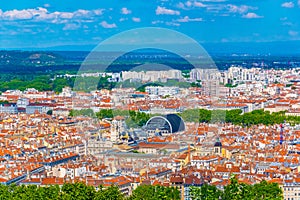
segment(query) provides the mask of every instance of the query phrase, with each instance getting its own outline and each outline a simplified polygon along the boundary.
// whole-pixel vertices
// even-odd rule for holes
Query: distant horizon
[[[300,55],[300,40],[296,40],[294,41],[282,41],[260,42],[218,42],[220,43],[214,42],[206,42],[200,43],[203,47],[209,54],[218,55],[220,54],[225,55],[237,54],[240,55],[245,54],[249,54],[249,56],[262,55],[278,55],[285,56],[283,55],[291,56]],[[96,49],[99,44],[87,44],[85,45],[71,45],[53,46],[38,48],[39,47],[33,48],[0,48],[1,51],[51,51],[56,52],[54,51],[86,52],[90,52]],[[116,51],[111,51],[107,50],[106,52],[118,52]]]

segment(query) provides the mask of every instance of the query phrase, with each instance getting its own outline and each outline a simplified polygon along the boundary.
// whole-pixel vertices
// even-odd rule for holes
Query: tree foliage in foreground
[[[0,199],[29,200],[50,200],[54,199],[61,200],[179,200],[181,196],[179,190],[175,187],[169,187],[146,185],[139,186],[134,190],[130,196],[126,197],[121,193],[118,187],[113,185],[106,188],[100,185],[97,190],[92,186],[88,186],[83,183],[79,182],[74,184],[66,183],[61,187],[57,185],[53,185],[45,187],[39,187],[36,185],[31,185],[27,186],[23,185],[18,186],[14,185],[5,186],[0,184]],[[216,186],[208,185],[204,185],[201,187],[190,187],[190,200],[201,200],[205,199],[214,200],[260,200],[279,200],[283,199],[283,194],[277,183],[269,183],[265,181],[254,185],[250,185],[243,183],[238,183],[238,181],[233,175],[229,185],[225,186],[223,191],[218,189]]]
[[[193,200],[200,200],[205,199],[218,200],[220,196],[221,198],[222,191],[218,189],[214,186],[205,184],[201,187],[191,187],[190,190],[190,198]]]
[[[134,190],[132,195],[127,199],[129,200],[179,200],[180,198],[180,192],[176,188],[172,187],[154,186],[150,185],[143,185],[138,187]]]
[[[79,182],[74,184],[66,183],[61,187],[57,185],[53,185],[45,187],[39,187],[36,185],[28,185],[30,186],[20,185],[21,186],[11,185],[7,186],[0,184],[0,199],[27,200],[180,200],[180,195],[179,191],[175,188],[171,187],[167,187],[146,185],[137,187],[133,192],[132,196],[126,197],[120,192],[118,187],[113,185],[109,187],[105,188],[100,185],[96,191],[95,187],[86,185],[83,183]]]
[[[278,184],[274,183],[270,183],[263,181],[257,184],[251,185],[243,183],[238,183],[238,180],[232,175],[230,182],[230,184],[224,187],[224,191],[219,190],[216,186],[209,185],[205,185],[201,187],[190,187],[190,198],[193,200],[200,200],[204,199],[217,200],[221,199],[224,200],[242,200],[240,199],[247,200],[283,200],[283,194]]]

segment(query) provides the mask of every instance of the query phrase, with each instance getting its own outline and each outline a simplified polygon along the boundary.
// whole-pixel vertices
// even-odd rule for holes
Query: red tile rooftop
[[[20,183],[39,183],[39,185],[42,181],[42,178],[29,178],[24,180]]]
[[[41,184],[42,185],[62,185],[66,182],[65,181],[63,178],[53,177],[46,177],[48,178],[43,178]]]
[[[141,148],[148,148],[163,149],[161,148],[168,149],[166,148],[171,149],[179,149],[179,145],[174,143],[173,144],[169,143],[165,143],[167,144],[163,143],[159,144],[155,143],[148,143],[142,142],[138,144],[138,147]]]

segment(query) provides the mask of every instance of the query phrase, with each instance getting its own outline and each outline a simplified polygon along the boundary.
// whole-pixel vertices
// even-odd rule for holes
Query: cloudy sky
[[[201,43],[224,42],[262,42],[279,41],[300,40],[300,0],[195,0],[103,0],[86,0],[82,1],[72,0],[52,0],[47,2],[39,0],[15,0],[0,2],[0,48],[29,48],[36,47],[41,48],[54,46],[73,45],[95,45],[113,35],[133,28],[150,27],[160,27],[172,29],[188,35]]]

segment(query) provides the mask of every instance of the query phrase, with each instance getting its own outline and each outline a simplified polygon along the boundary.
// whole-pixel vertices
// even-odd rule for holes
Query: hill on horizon
[[[294,41],[269,42],[234,42],[212,43],[198,43],[211,55],[229,55],[236,54],[240,55],[245,54],[254,56],[257,55],[283,55],[287,56],[294,55],[300,55],[300,43],[299,39]],[[10,50],[33,51],[70,51],[89,52],[93,51],[97,47],[97,43],[93,45],[71,45],[57,46],[41,48],[29,48],[11,49],[7,48],[1,50]],[[190,51],[187,46],[188,52],[192,52]],[[118,49],[117,47],[112,49]]]

